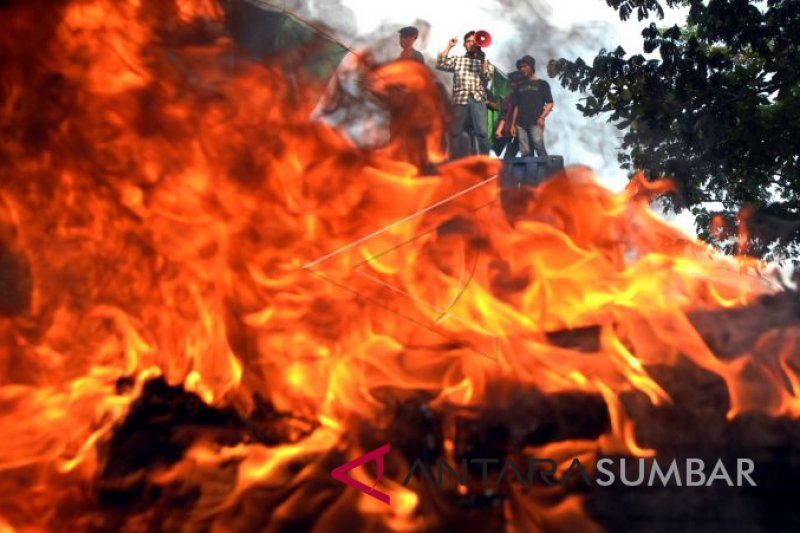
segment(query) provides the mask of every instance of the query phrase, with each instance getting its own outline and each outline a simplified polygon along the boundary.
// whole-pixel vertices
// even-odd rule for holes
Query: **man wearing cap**
[[[510,134],[517,137],[519,142],[520,156],[524,157],[532,154],[534,150],[538,156],[547,156],[543,136],[546,118],[553,109],[554,104],[549,84],[544,80],[538,79],[535,73],[535,59],[528,54],[519,59],[516,64],[524,79],[515,90],[513,94],[515,109],[513,115]]]
[[[424,64],[424,56],[412,46],[417,40],[419,33],[418,27],[410,26],[399,29],[399,43],[402,49],[399,59],[412,59]]]
[[[449,52],[457,43],[456,36],[450,39],[446,48],[438,55],[436,69],[453,73],[453,92],[452,96],[453,110],[450,136],[451,158],[467,123],[467,119],[470,119],[474,133],[477,137],[479,153],[489,155],[490,147],[487,133],[488,121],[486,102],[487,98],[487,86],[493,77],[494,67],[485,58],[481,58],[482,52],[477,45],[474,30],[464,35],[465,56],[448,57]]]

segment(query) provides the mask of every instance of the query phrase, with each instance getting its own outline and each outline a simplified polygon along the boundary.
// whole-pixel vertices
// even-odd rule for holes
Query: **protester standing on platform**
[[[457,43],[456,36],[450,39],[446,48],[438,55],[436,67],[439,70],[453,73],[453,86],[452,101],[453,107],[450,137],[451,158],[454,159],[464,154],[458,154],[459,138],[466,129],[467,121],[471,122],[473,132],[477,138],[479,153],[489,155],[490,147],[487,131],[488,127],[487,106],[486,108],[487,94],[486,87],[493,77],[494,68],[485,57],[477,44],[474,30],[465,34],[463,43],[467,54],[459,57],[448,57],[451,50]]]
[[[515,106],[510,133],[518,138],[519,143],[520,157],[531,155],[534,150],[538,156],[546,156],[547,153],[544,142],[545,119],[553,109],[554,104],[549,84],[544,80],[538,79],[535,72],[535,59],[528,54],[516,62],[516,66],[524,78],[513,93],[513,101]]]
[[[514,111],[514,97],[513,92],[523,80],[522,74],[518,71],[509,73],[508,77],[512,87],[512,93],[508,94],[500,103],[500,118],[495,129],[492,149],[498,157],[503,154],[504,159],[515,157],[519,151],[519,147],[517,138],[511,135],[511,128]]]

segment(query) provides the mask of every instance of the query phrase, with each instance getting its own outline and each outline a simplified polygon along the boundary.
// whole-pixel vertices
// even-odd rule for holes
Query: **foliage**
[[[580,58],[572,61],[563,58],[549,63],[548,72],[570,90],[587,94],[578,108],[587,118],[610,112],[609,118],[624,134],[619,161],[625,169],[643,169],[649,177],[672,176],[678,189],[667,201],[668,207],[676,211],[688,208],[697,216],[699,234],[729,251],[735,249],[731,239],[724,241],[741,209],[746,206],[750,254],[781,258],[800,243],[800,2],[796,0],[666,0],[667,6],[688,8],[686,25],[664,28],[652,23],[642,31],[644,53],[628,56],[621,46],[612,51],[602,50],[590,65]],[[640,21],[653,15],[663,19],[663,9],[657,0],[605,0],[625,21],[635,12]],[[711,236],[712,207],[728,222],[729,228]]]

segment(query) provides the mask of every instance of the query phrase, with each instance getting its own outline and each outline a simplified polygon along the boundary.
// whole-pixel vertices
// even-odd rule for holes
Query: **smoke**
[[[356,34],[358,30],[355,14],[352,9],[342,4],[341,0],[248,0],[255,4],[274,9],[281,9],[308,20],[325,26],[338,36],[345,37],[350,37]]]

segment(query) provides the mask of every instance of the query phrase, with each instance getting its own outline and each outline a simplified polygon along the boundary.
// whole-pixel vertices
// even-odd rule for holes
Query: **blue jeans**
[[[450,138],[451,142],[451,158],[454,159],[462,155],[452,154],[453,147],[459,146],[459,137],[465,130],[467,118],[471,120],[472,132],[477,139],[479,153],[488,155],[490,151],[490,146],[487,135],[488,121],[486,102],[477,102],[471,94],[467,104],[455,104],[453,107],[453,120],[451,126]]]
[[[532,151],[535,150],[537,156],[546,156],[547,152],[545,148],[543,137],[544,127],[535,125],[524,127],[518,125],[517,132],[521,157],[532,155]]]

